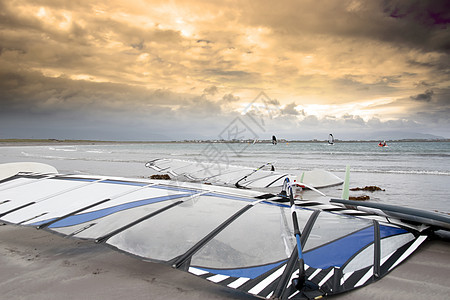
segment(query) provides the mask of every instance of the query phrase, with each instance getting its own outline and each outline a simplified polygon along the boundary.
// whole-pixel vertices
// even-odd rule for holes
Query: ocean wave
[[[65,147],[60,147],[62,148],[49,147],[46,149],[53,151],[59,151],[70,152],[74,152],[78,151],[76,147],[72,146],[69,146]]]
[[[32,153],[21,152],[21,155],[26,157],[33,158],[41,159],[58,160],[77,160],[78,158],[63,157],[61,156],[48,155],[30,154]]]
[[[97,153],[102,154],[109,153],[107,154],[111,153],[112,153],[112,152],[100,150],[88,150],[84,152],[89,153]]]
[[[348,151],[342,152],[320,152],[309,151],[305,152],[295,152],[273,153],[267,153],[273,155],[289,155],[293,157],[298,157],[311,156],[316,157],[331,156],[344,157],[342,156],[357,157],[380,157],[384,158],[389,157],[406,157],[404,156],[412,157],[416,156],[417,157],[433,157],[437,158],[439,157],[446,158],[450,157],[450,153],[446,152],[438,152],[434,153],[430,152],[426,153],[420,152],[422,153],[416,152],[387,152],[383,153],[375,152],[352,152]],[[259,152],[255,154],[260,154]]]
[[[449,171],[427,170],[387,170],[365,169],[351,169],[351,173],[366,173],[387,174],[396,174],[417,175],[433,175],[446,176],[450,176],[450,172]],[[345,172],[345,170],[343,169],[329,169],[330,172]]]

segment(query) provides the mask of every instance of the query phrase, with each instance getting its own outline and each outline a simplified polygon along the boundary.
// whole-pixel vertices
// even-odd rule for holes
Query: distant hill
[[[426,140],[436,140],[447,139],[444,137],[431,134],[427,134],[415,132],[390,131],[380,131],[378,132],[374,132],[361,137],[361,138],[358,139],[365,140],[401,140],[406,139],[411,140],[417,140],[421,139]]]

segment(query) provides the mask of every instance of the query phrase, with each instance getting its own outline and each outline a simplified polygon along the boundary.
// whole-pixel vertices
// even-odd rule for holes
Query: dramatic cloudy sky
[[[215,1],[188,0],[184,1],[130,0],[126,1],[50,0],[0,0],[0,138],[40,138],[134,140],[252,137],[269,138],[272,134],[289,139],[325,139],[330,131],[340,139],[409,136],[411,132],[450,137],[450,4],[448,0],[418,1],[410,0],[330,1],[318,0],[264,1],[227,0]]]

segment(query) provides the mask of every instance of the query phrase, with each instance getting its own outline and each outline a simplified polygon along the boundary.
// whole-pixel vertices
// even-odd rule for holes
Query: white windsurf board
[[[2,180],[15,175],[20,172],[24,172],[48,174],[58,173],[57,169],[47,164],[34,162],[15,162],[13,163],[8,163],[0,164],[0,180]]]

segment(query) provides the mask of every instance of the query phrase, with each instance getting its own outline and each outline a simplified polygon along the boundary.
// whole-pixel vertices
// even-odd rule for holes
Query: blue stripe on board
[[[253,279],[279,266],[288,260],[283,261],[271,264],[261,266],[245,268],[229,269],[213,269],[194,266],[193,267],[200,269],[213,274],[219,274],[232,277],[244,277],[248,278]]]
[[[268,204],[274,206],[286,208],[288,208],[291,206],[286,204],[280,203],[267,201],[263,201],[260,203]],[[297,207],[296,205],[296,209],[299,210],[311,210],[304,207]]]
[[[41,221],[40,221],[29,225],[32,226],[38,226],[46,223],[51,222],[57,219],[58,218],[52,218],[50,219],[49,219]]]
[[[332,266],[340,267],[344,264],[355,254],[374,241],[374,228],[371,226],[328,244],[310,251],[303,253],[305,263],[312,267],[317,268],[325,269]],[[380,225],[380,238],[382,238],[408,232],[404,229]]]
[[[107,208],[95,211],[73,215],[56,222],[49,226],[49,228],[54,228],[71,226],[91,221],[124,210],[136,207],[169,200],[187,197],[191,196],[193,194],[179,194],[177,195],[173,195],[151,198],[130,202]],[[48,222],[52,220],[47,220],[38,222],[31,225],[37,226]]]

